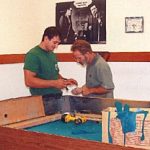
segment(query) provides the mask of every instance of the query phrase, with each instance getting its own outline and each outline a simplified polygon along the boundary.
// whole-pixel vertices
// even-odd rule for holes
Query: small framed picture
[[[144,18],[142,17],[125,17],[125,32],[128,33],[140,33],[144,32]]]

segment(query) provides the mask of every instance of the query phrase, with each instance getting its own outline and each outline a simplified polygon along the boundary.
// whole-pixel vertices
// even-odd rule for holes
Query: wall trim
[[[100,54],[109,62],[150,62],[150,52],[97,52]],[[2,54],[4,55],[0,55],[0,64],[9,64],[18,63],[22,63],[24,62],[25,54]],[[59,62],[73,62],[75,61],[73,57],[72,53],[56,53],[57,57]]]

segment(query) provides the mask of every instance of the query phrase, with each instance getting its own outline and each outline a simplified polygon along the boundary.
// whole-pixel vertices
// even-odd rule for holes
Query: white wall
[[[118,98],[128,99],[135,100],[145,100],[149,101],[150,99],[150,78],[150,68],[149,66],[150,64],[146,62],[140,63],[142,62],[130,62],[132,63],[126,62],[121,62],[117,63],[109,63],[112,70],[114,82],[115,84],[115,97]]]
[[[149,78],[150,70],[149,63],[120,63],[111,62],[110,65],[113,75],[115,86],[114,94],[115,98],[119,98],[133,100],[142,100],[149,101],[150,99],[150,91],[149,93],[150,85],[150,76]],[[30,95],[29,90],[24,84],[23,68],[23,64],[13,64],[11,65],[0,65],[0,100],[3,100],[11,98],[26,96]],[[74,62],[61,62],[60,64],[59,62],[60,73],[65,77],[69,78],[71,77],[75,79],[79,82],[79,86],[83,85],[85,82],[85,68],[82,67]],[[71,95],[70,90],[74,87],[69,87],[69,91],[68,93],[65,89],[64,91],[64,95]]]
[[[55,4],[58,2],[66,2],[71,0],[1,0],[0,11],[0,42],[1,40],[0,48],[0,54],[12,54],[25,53],[31,48],[40,42],[43,31],[47,26],[55,25]],[[107,44],[100,44],[92,45],[94,51],[149,51],[150,49],[149,38],[150,40],[150,27],[149,29],[150,19],[149,12],[150,4],[149,0],[106,0],[106,11],[107,27],[106,26],[107,33]],[[144,16],[144,33],[125,33],[125,17],[133,17],[136,16]],[[60,45],[57,52],[70,52],[70,45]]]
[[[26,96],[30,95],[29,90],[25,87],[24,83],[23,68],[23,64],[16,64],[8,65],[10,64],[6,65],[8,64],[4,65],[0,65],[0,100],[2,100],[6,99],[19,97]]]

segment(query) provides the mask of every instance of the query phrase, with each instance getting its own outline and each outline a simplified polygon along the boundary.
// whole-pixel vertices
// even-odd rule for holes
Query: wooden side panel
[[[31,119],[19,122],[7,125],[3,126],[6,127],[7,127],[19,129],[24,129],[25,128],[34,126],[42,124],[49,122],[55,121],[61,119],[61,114],[57,114],[53,115],[47,116],[36,118]]]
[[[35,132],[19,130],[20,129],[15,129],[4,127],[0,127],[0,150],[141,150],[141,147],[140,149],[138,148],[118,146],[116,145],[106,143],[96,142],[88,140],[83,140],[79,139],[71,138],[60,136]]]
[[[45,116],[44,108],[43,106],[42,97],[38,96],[32,97],[28,96],[30,97],[25,97],[10,99],[2,101],[0,101],[0,125],[4,125],[13,123],[18,122],[25,120],[26,120],[43,116]]]

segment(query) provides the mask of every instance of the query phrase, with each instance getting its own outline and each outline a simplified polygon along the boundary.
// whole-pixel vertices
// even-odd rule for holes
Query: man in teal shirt
[[[72,90],[72,93],[76,95],[81,94],[85,96],[94,97],[111,98],[115,97],[113,95],[114,86],[111,69],[110,68],[108,64],[98,53],[94,53],[92,50],[90,43],[84,40],[76,40],[73,44],[71,48],[71,50],[77,62],[81,64],[83,67],[85,64],[86,68],[86,83],[82,87],[78,87]]]
[[[53,52],[55,48],[57,48],[60,42],[60,32],[55,28],[57,27],[49,27],[45,29],[42,39],[41,43],[33,48],[26,54],[24,66],[24,72],[25,82],[26,86],[30,88],[31,95],[42,95],[42,96],[54,94],[55,95],[61,95],[62,93],[61,89],[65,88],[69,85],[77,84],[77,81],[73,79],[65,79],[59,74],[59,70],[56,56],[54,52]]]

